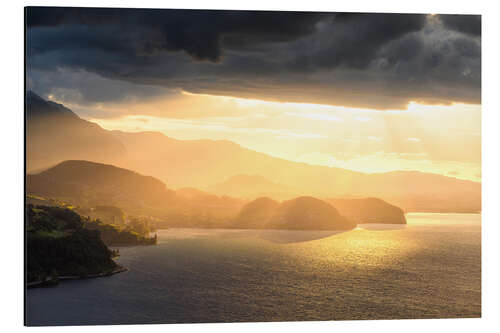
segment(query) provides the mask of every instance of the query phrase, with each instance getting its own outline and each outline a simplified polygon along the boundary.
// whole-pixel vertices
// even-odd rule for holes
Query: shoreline
[[[60,281],[75,280],[87,279],[94,278],[105,277],[110,276],[127,271],[128,271],[128,268],[122,266],[118,266],[118,267],[110,271],[95,274],[91,274],[86,276],[59,276],[54,280],[50,277],[44,281],[34,281],[26,283],[26,288],[34,288],[43,287],[56,286]]]

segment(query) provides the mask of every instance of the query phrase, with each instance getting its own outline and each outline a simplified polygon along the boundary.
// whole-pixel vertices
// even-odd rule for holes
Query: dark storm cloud
[[[439,15],[440,19],[447,28],[475,36],[481,36],[481,16],[477,15]]]
[[[219,61],[222,54],[223,38],[227,38],[228,46],[239,47],[266,42],[280,42],[293,40],[311,33],[315,30],[314,24],[321,19],[332,15],[331,14],[308,12],[279,12],[195,10],[164,10],[99,8],[58,8],[41,7],[29,8],[27,14],[27,27],[60,26],[82,25],[103,28],[111,26],[121,35],[128,34],[137,35],[137,31],[144,33],[141,38],[130,40],[127,49],[150,54],[160,50],[177,51],[184,51],[197,60]],[[69,41],[65,37],[60,40],[63,45]],[[95,36],[87,35],[92,40]],[[116,45],[117,41],[110,44]]]
[[[371,14],[217,11],[30,8],[27,15],[27,51],[28,77],[31,71],[92,73],[108,79],[129,82],[132,86],[123,85],[121,89],[106,89],[104,80],[94,84],[103,94],[82,93],[83,101],[95,102],[97,98],[114,100],[128,94],[141,85],[150,85],[146,90],[137,89],[136,94],[147,96],[156,95],[155,86],[192,92],[286,101],[334,104],[382,109],[403,107],[411,100],[439,103],[459,102],[480,103],[481,42],[470,16],[431,16],[408,14]],[[60,86],[81,90],[77,83],[61,78],[58,82],[56,74],[46,92]],[[40,75],[31,79],[40,82]],[[473,20],[481,20],[478,15]]]
[[[371,62],[376,54],[385,44],[406,34],[412,32],[422,29],[425,23],[425,15],[406,15],[402,14],[398,15],[388,14],[342,14],[335,17],[334,22],[324,29],[320,45],[316,52],[311,54],[306,48],[302,55],[297,58],[291,63],[291,67],[299,67],[303,66],[303,70],[310,70],[314,67],[327,68],[333,68],[342,65],[353,68],[366,68]]]

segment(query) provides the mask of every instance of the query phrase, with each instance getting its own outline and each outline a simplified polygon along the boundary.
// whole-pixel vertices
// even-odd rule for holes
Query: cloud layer
[[[432,103],[480,103],[481,61],[481,20],[479,16],[461,15],[375,14],[337,13],[175,10],[50,8],[30,7],[27,11],[27,45],[28,85],[44,95],[77,92],[80,103],[114,102],[133,96],[138,99],[173,94],[179,91],[279,101],[317,103],[381,109],[404,108],[409,101]],[[109,81],[119,82],[110,86]]]

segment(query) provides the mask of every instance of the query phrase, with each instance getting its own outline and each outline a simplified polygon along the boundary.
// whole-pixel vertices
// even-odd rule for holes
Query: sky
[[[105,128],[132,131],[155,130],[178,139],[227,139],[248,148],[293,161],[339,167],[365,172],[383,172],[395,170],[417,170],[477,181],[481,180],[481,18],[473,15],[386,14],[291,12],[158,10],[55,8],[32,8],[27,9],[27,87],[41,96],[66,105],[83,118],[96,122]]]

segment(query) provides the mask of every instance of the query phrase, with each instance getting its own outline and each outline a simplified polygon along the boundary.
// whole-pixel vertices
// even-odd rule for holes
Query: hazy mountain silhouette
[[[326,202],[316,198],[307,196],[302,196],[280,203],[264,196],[245,205],[233,221],[233,227],[245,229],[274,229],[297,230],[348,230],[355,227],[356,223],[340,215],[336,208]]]
[[[188,199],[203,198],[211,199],[212,198],[217,198],[217,196],[211,193],[194,188],[188,187],[184,188],[182,188],[177,190],[176,192],[178,195]]]
[[[52,166],[62,161],[72,159],[79,159],[110,163],[125,153],[125,148],[121,142],[108,132],[96,124],[82,119],[63,105],[42,99],[32,91],[28,91],[26,97],[26,155],[27,171],[31,172]]]
[[[130,213],[152,215],[162,218],[174,218],[171,214],[196,216],[204,216],[209,215],[216,218],[232,218],[246,202],[242,200],[225,196],[220,197],[215,195],[194,189],[186,189],[175,191],[168,189],[164,183],[154,177],[141,175],[133,171],[109,165],[94,162],[70,160],[61,163],[40,173],[27,175],[26,189],[28,194],[57,200],[85,207],[117,206]]]
[[[41,173],[27,176],[26,189],[28,194],[36,195],[64,200],[85,206],[115,205],[130,210],[152,209],[162,207],[176,206],[181,204],[174,191],[167,189],[164,183],[150,176],[144,176],[132,171],[110,165],[103,164],[86,161],[77,161],[73,160],[63,162]]]
[[[27,176],[27,194],[65,201],[83,207],[100,207],[113,205],[137,214],[149,214],[165,218],[168,223],[177,226],[212,227],[225,226],[236,228],[258,229],[262,228],[300,230],[344,230],[352,228],[354,224],[341,216],[335,208],[326,202],[310,197],[301,197],[280,203],[268,198],[260,198],[243,206],[243,200],[227,197],[221,197],[192,188],[182,189],[176,192],[167,188],[165,184],[156,178],[142,175],[129,170],[95,162],[70,160],[63,162],[41,173]]]
[[[218,183],[217,194],[234,195],[247,198],[255,198],[263,194],[279,199],[290,198],[300,195],[309,195],[317,197],[348,197],[355,198],[378,197],[400,206],[406,210],[461,211],[481,211],[481,183],[414,171],[402,171],[374,174],[368,174],[337,168],[293,162],[250,150],[226,140],[176,140],[157,132],[132,133],[117,131],[107,131],[95,124],[81,119],[63,106],[52,102],[45,101],[29,91],[27,98],[27,159],[28,171],[45,168],[68,159],[82,159],[111,164],[156,177],[172,188],[193,187],[207,190]],[[240,175],[254,175],[253,182]],[[236,185],[241,180],[241,189]]]
[[[120,161],[121,165],[147,174],[151,174],[163,180],[171,187],[188,187],[204,188],[217,193],[248,198],[255,198],[263,195],[281,199],[294,197],[298,195],[310,195],[320,197],[351,197],[355,198],[378,197],[395,203],[409,211],[417,207],[430,207],[451,210],[479,211],[481,207],[481,184],[479,183],[445,176],[414,171],[401,171],[373,174],[368,174],[337,168],[293,162],[250,150],[228,141],[200,140],[176,140],[156,132],[129,133],[113,130],[114,135],[127,147],[127,159]],[[254,184],[242,175],[256,175]]]
[[[262,196],[270,196],[277,199],[290,198],[294,193],[298,194],[300,191],[295,190],[290,187],[273,182],[260,175],[241,175],[236,175],[223,182],[210,187],[209,188],[210,191],[218,194],[224,194],[237,197],[250,198],[254,198]]]
[[[265,229],[268,225],[270,219],[276,212],[280,204],[276,201],[266,197],[262,197],[252,201],[244,206],[243,207],[236,218],[235,218],[233,223],[234,227],[244,229]]]
[[[356,227],[355,223],[340,215],[336,208],[326,202],[313,197],[305,196],[282,202],[268,222],[267,227],[270,229],[308,230],[347,230]]]
[[[193,188],[183,188],[175,191],[176,195],[180,198],[184,199],[185,210],[187,214],[201,214],[206,213],[221,218],[232,218],[241,208],[247,201],[240,199],[227,196],[219,196]]]
[[[291,184],[306,185],[308,186],[298,186],[302,192],[313,188],[324,189],[321,172],[335,170],[335,175],[344,178],[348,178],[361,173],[341,169],[337,169],[294,162],[274,157],[247,149],[227,140],[176,140],[157,132],[149,132],[133,133],[118,131],[113,131],[116,137],[127,147],[128,157],[123,163],[129,165],[129,169],[138,170],[146,174],[151,174],[163,180],[170,186],[175,188],[182,187],[209,188],[215,184],[222,183],[235,175],[259,175],[272,181],[287,186]],[[329,179],[329,183],[337,183],[341,179]]]
[[[325,201],[333,205],[340,213],[340,214],[353,220],[357,223],[378,223],[401,224],[406,224],[406,219],[402,209],[377,198],[366,198],[362,199],[325,199]]]

